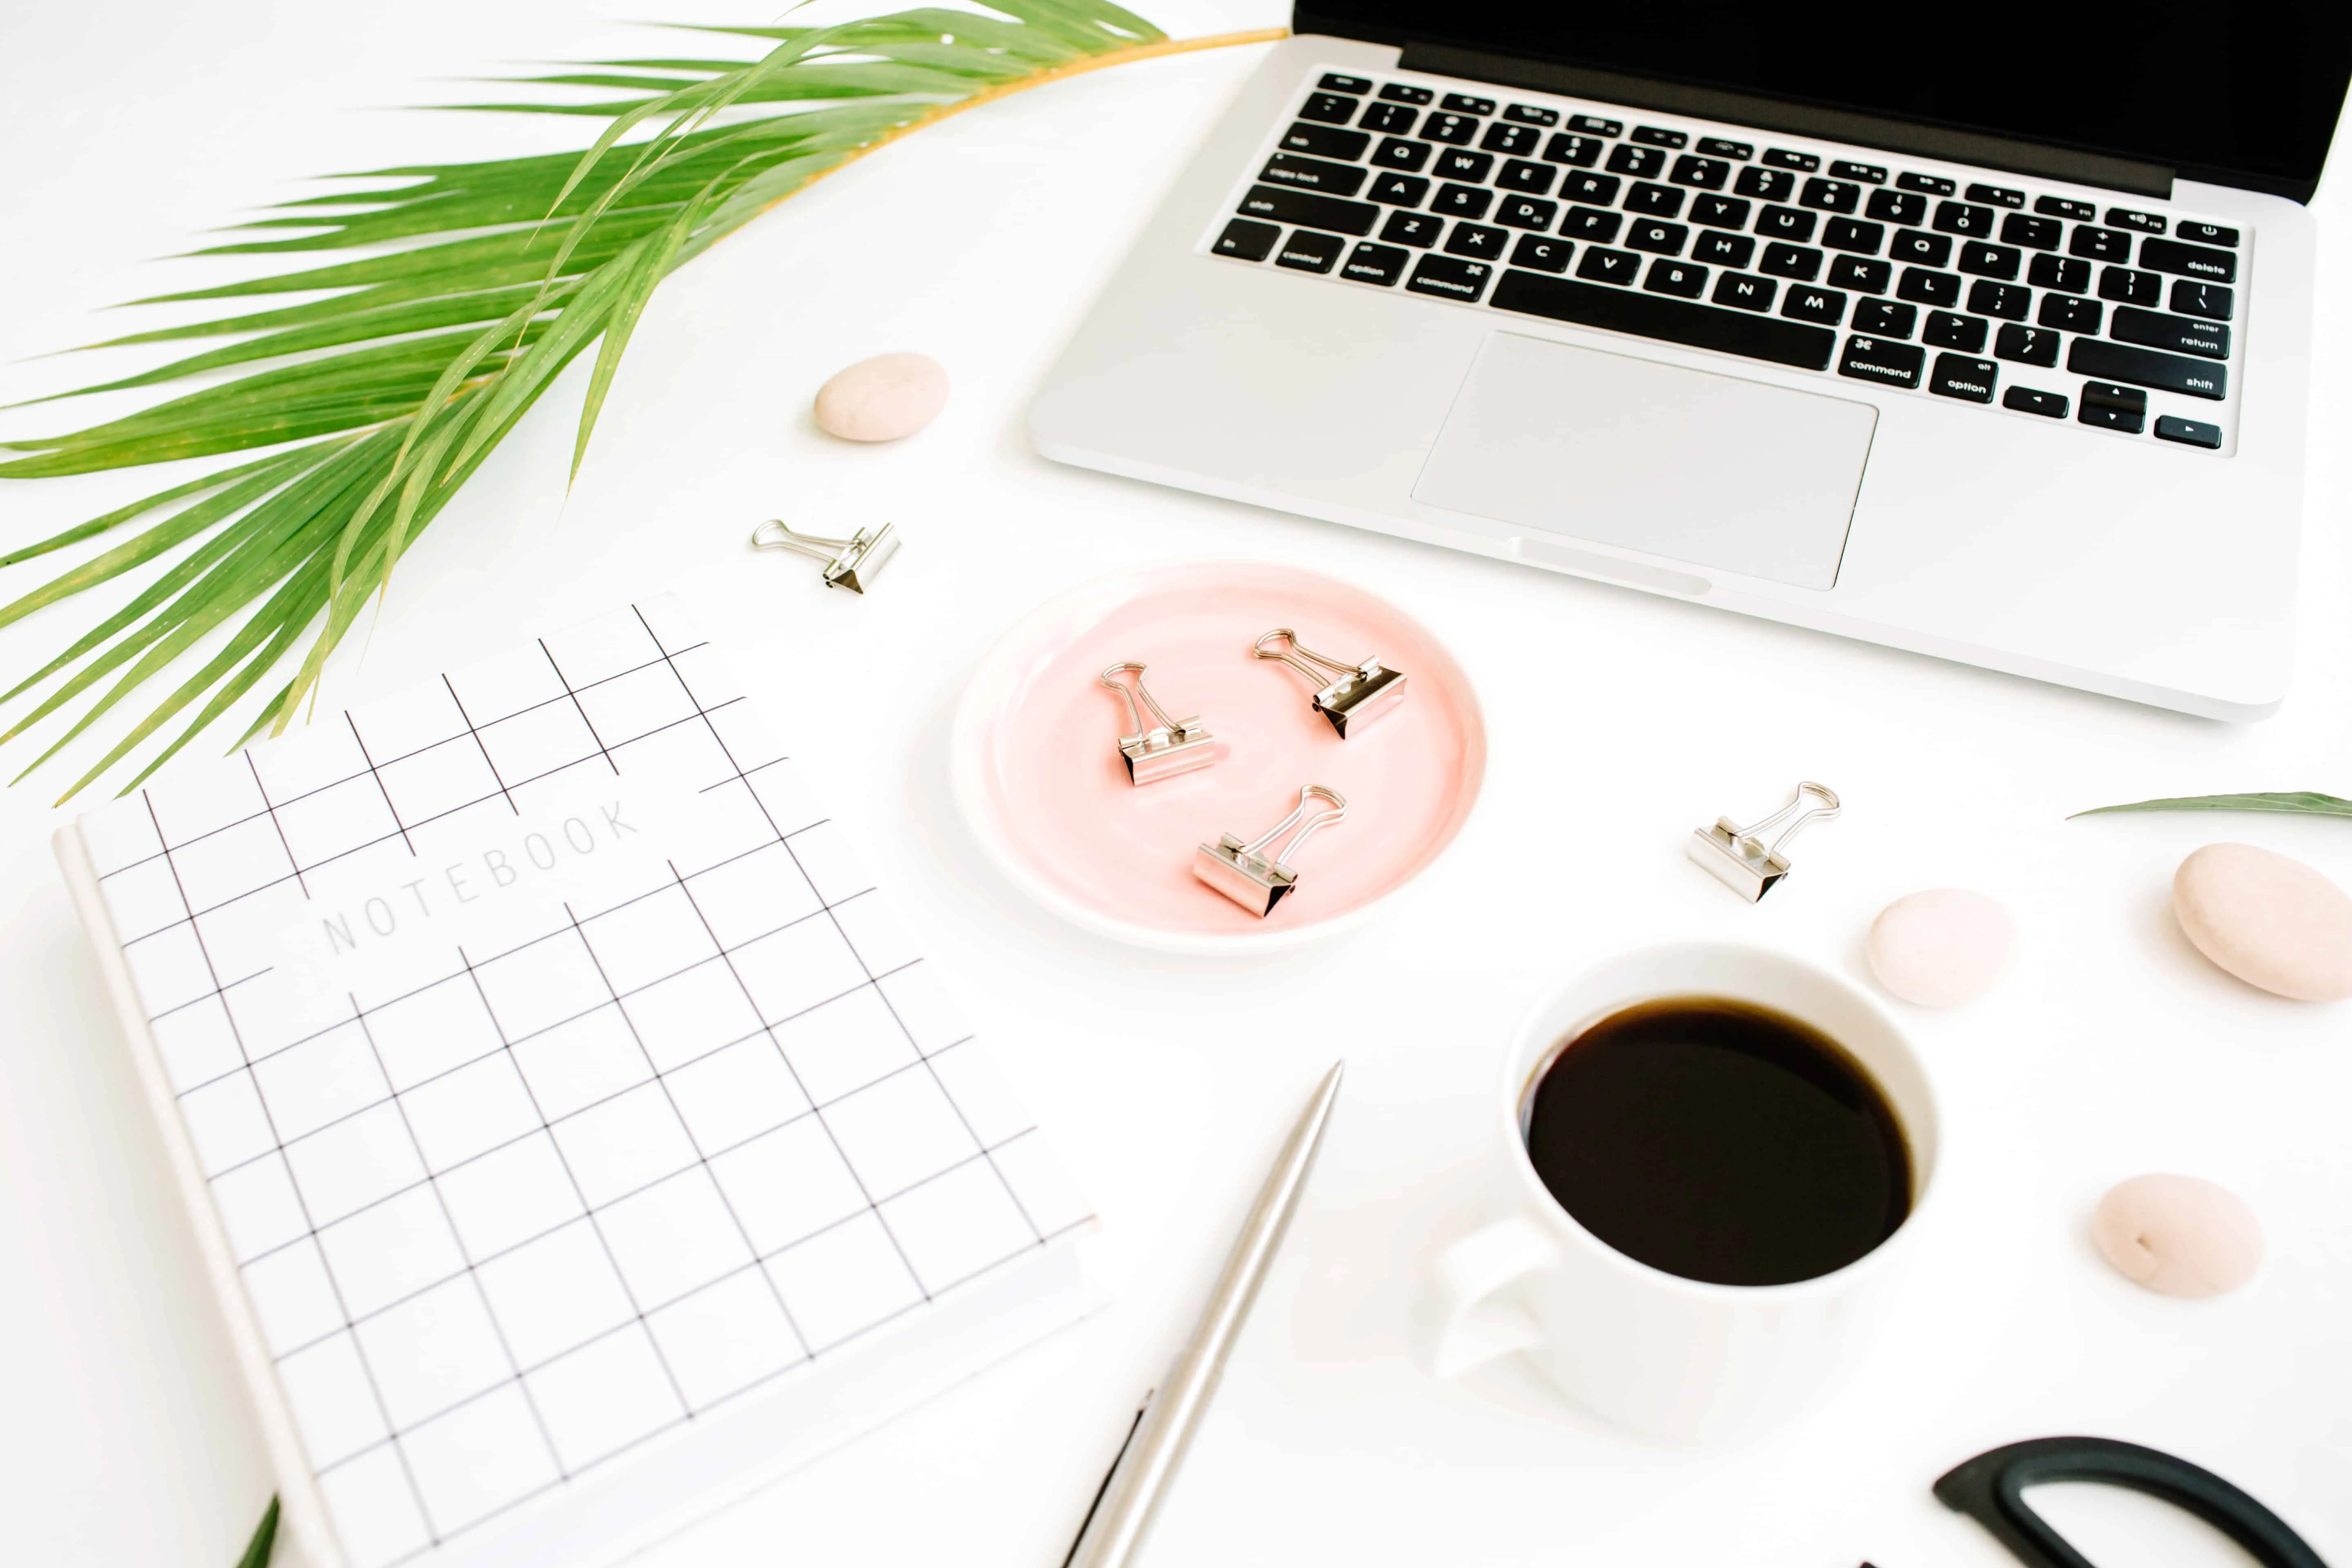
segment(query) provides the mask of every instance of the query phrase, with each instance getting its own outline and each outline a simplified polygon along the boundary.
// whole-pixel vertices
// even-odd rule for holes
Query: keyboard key
[[[1358,106],[1357,100],[1353,98],[1328,92],[1319,92],[1309,96],[1297,112],[1301,120],[1344,125],[1354,118]]]
[[[1865,300],[1856,305],[1853,323],[1854,331],[1872,336],[1909,338],[1916,330],[1917,316],[1916,307],[1881,300]]]
[[[1688,139],[1686,133],[1657,127],[1639,126],[1632,132],[1631,141],[1662,148],[1677,150],[1687,146]]]
[[[2237,229],[2199,221],[2182,220],[2176,230],[2179,238],[2201,244],[2234,247],[2240,244],[2240,234]]]
[[[1848,255],[1836,258],[1832,262],[1827,280],[1832,285],[1866,293],[1886,293],[1889,289],[1893,276],[1892,265],[1885,261],[1866,259]]]
[[[2101,329],[2105,307],[2096,301],[2059,294],[2047,294],[2042,297],[2038,313],[2039,325],[2055,330],[2091,335],[2096,335]]]
[[[1428,194],[1432,183],[1427,178],[1391,174],[1378,174],[1366,195],[1374,202],[1399,206],[1418,206]]]
[[[1539,127],[1550,127],[1559,124],[1560,117],[1558,111],[1552,109],[1523,104],[1514,104],[1504,110],[1504,118],[1507,121]]]
[[[1838,178],[1871,184],[1884,184],[1887,178],[1887,172],[1884,167],[1848,161],[1835,161],[1830,164],[1830,173]]]
[[[1875,190],[1869,195],[1865,206],[1867,216],[1901,226],[1916,226],[1925,220],[1927,209],[1926,198],[1918,194],[1888,190]]]
[[[1427,105],[1433,101],[1434,94],[1432,89],[1399,83],[1389,83],[1381,88],[1379,97],[1385,100],[1413,105]]]
[[[1756,231],[1763,238],[1803,242],[1811,239],[1818,221],[1813,214],[1782,206],[1766,206],[1757,219]]]
[[[2053,219],[2011,213],[2003,221],[2000,236],[2005,244],[2050,252],[2057,248],[2064,226]]]
[[[1692,252],[1694,260],[1731,268],[1745,268],[1754,255],[1756,241],[1745,236],[1718,232],[1701,234]]]
[[[1973,313],[2013,321],[2022,321],[2027,317],[2031,296],[2030,289],[1982,279],[1970,286],[1967,309]]]
[[[1997,358],[2044,368],[2054,368],[2061,340],[2057,333],[2043,329],[2006,323],[2000,328],[1996,336],[1994,353]]]
[[[2221,446],[2222,433],[2218,426],[2170,416],[2158,417],[2154,433],[2158,439],[2217,450]]]
[[[1365,132],[1299,122],[1292,125],[1283,137],[1280,145],[1286,151],[1342,161],[1354,161],[1362,158],[1371,140]]]
[[[1676,159],[1669,177],[1675,184],[1712,191],[1722,189],[1730,177],[1730,166],[1727,162],[1690,154],[1685,154]]]
[[[1353,280],[1387,286],[1395,284],[1403,276],[1411,253],[1407,250],[1391,246],[1364,242],[1357,245],[1340,270],[1340,276]]]
[[[2185,244],[2175,240],[2150,238],[2141,242],[2140,267],[2157,271],[2227,284],[2235,281],[2237,258],[2229,251]]]
[[[2115,341],[2215,360],[2227,360],[2230,353],[2230,328],[2207,322],[2118,305],[2114,314],[2108,333]]]
[[[1427,142],[1391,137],[1382,140],[1373,153],[1370,162],[1377,167],[1417,174],[1426,164],[1433,150]]]
[[[1968,188],[1966,195],[1969,201],[2003,207],[2021,209],[2025,204],[2025,195],[2022,191],[1983,184],[1972,184]]]
[[[1525,196],[1508,195],[1504,198],[1495,216],[1496,222],[1511,227],[1543,231],[1550,228],[1559,210],[1557,203]]]
[[[1543,164],[1514,158],[1505,163],[1496,180],[1496,184],[1505,189],[1539,196],[1548,194],[1558,172]]]
[[[1543,132],[1531,125],[1497,121],[1490,125],[1478,144],[1485,150],[1512,156],[1533,157],[1544,140]]]
[[[1928,195],[1949,196],[1956,193],[1956,184],[1951,179],[1915,173],[1905,173],[1897,177],[1896,184],[1903,190],[1921,193]]]
[[[1591,247],[1588,247],[1577,268],[1577,277],[1601,282],[1630,284],[1638,277],[1643,258],[1630,252]]]
[[[2029,265],[2028,280],[2036,287],[2080,294],[2088,291],[2092,279],[2089,261],[2075,258],[2039,254],[2032,258]]]
[[[2219,401],[2226,395],[2226,369],[2207,360],[2189,358],[2095,339],[2074,339],[2068,358],[2068,369],[2075,374]]]
[[[1958,316],[1948,310],[1929,310],[1927,328],[1919,335],[1940,349],[1958,349],[1962,353],[1978,354],[1984,353],[1985,334],[1992,324],[1980,316]]]
[[[1614,202],[1622,182],[1613,176],[1584,172],[1575,172],[1563,174],[1559,194],[1563,200],[1571,200],[1594,205],[1609,205]]]
[[[1925,352],[1918,347],[1856,334],[1848,338],[1837,369],[1842,375],[1908,388],[1917,388],[1925,363]]]
[[[2143,430],[2147,405],[2146,394],[2131,388],[2093,381],[2085,383],[2082,390],[2082,404],[2078,420],[2085,425],[2138,434]]]
[[[2182,279],[2172,283],[2169,306],[2176,312],[2222,321],[2231,321],[2233,312],[2233,290],[2226,287]]]
[[[1998,368],[1992,362],[1956,353],[1938,353],[1927,387],[1932,394],[1990,405],[1998,378]]]
[[[1685,198],[1685,193],[1668,186],[1638,181],[1629,190],[1622,205],[1625,211],[1630,214],[1672,218],[1679,216]]]
[[[1686,241],[1688,230],[1682,225],[1645,219],[1633,222],[1624,243],[1634,249],[1658,255],[1675,256],[1680,254]]]
[[[2102,261],[2126,261],[2130,257],[2131,237],[2121,232],[2085,225],[2077,227],[2070,237],[2068,250],[2070,255]]]
[[[1439,154],[1431,172],[1441,179],[1468,182],[1485,182],[1496,161],[1491,154],[1464,150],[1450,149]]]
[[[1795,188],[1795,176],[1784,172],[1759,167],[1748,167],[1741,170],[1733,187],[1738,195],[1770,202],[1786,202]]]
[[[1765,246],[1759,270],[1774,276],[1810,282],[1818,276],[1823,256],[1820,250],[1782,243],[1772,243]]]
[[[2137,271],[2124,267],[2111,266],[2102,268],[2097,292],[2100,298],[2116,302],[2153,308],[2160,301],[2163,280],[2154,273]]]
[[[1665,153],[1656,148],[1626,143],[1618,145],[1611,152],[1605,166],[1612,172],[1642,178],[1654,178],[1663,171],[1666,162]]]
[[[1488,116],[1494,114],[1497,106],[1495,100],[1457,93],[1449,93],[1442,100],[1441,108],[1446,110],[1475,116]]]
[[[1443,229],[1443,220],[1431,215],[1401,211],[1392,214],[1382,226],[1380,237],[1385,241],[1422,247],[1433,246]]]
[[[1532,234],[1521,236],[1514,247],[1510,259],[1513,266],[1530,268],[1546,272],[1559,273],[1565,270],[1574,248],[1570,242]]]
[[[1709,271],[1706,267],[1662,258],[1652,263],[1643,285],[1647,291],[1696,300],[1704,294]]]
[[[1848,297],[1839,291],[1801,286],[1790,288],[1787,292],[1780,314],[1785,317],[1834,327],[1843,318]]]
[[[1419,121],[1419,110],[1400,105],[1374,102],[1366,108],[1359,122],[1360,128],[1365,131],[1395,135],[1407,135]]]
[[[1337,236],[1300,229],[1293,231],[1276,254],[1277,266],[1321,274],[1330,272],[1347,247],[1347,241]]]
[[[1769,311],[1777,295],[1779,285],[1770,279],[1727,273],[1718,280],[1713,294],[1714,303],[1756,312]]]
[[[1318,87],[1327,91],[1360,95],[1371,92],[1374,84],[1368,79],[1337,73],[1326,73],[1320,79]]]
[[[2035,199],[2033,209],[2037,214],[2083,222],[2094,222],[2098,215],[2095,206],[2090,203],[2046,195]]]
[[[1448,235],[1444,248],[1447,254],[1499,261],[1505,253],[1509,237],[1502,228],[1468,223],[1457,223]]]
[[[1550,137],[1542,156],[1548,161],[1580,167],[1590,167],[1599,157],[1603,143],[1591,136],[1562,133]]]
[[[1806,180],[1799,200],[1803,206],[1838,214],[1851,214],[1858,210],[1861,195],[1861,186],[1846,182],[1818,177]]]
[[[1360,237],[1369,234],[1378,218],[1381,209],[1369,204],[1262,184],[1253,185],[1239,205],[1246,216],[1272,222],[1303,226]]]
[[[1278,226],[1235,217],[1228,223],[1213,247],[1215,254],[1235,258],[1253,262],[1262,261],[1271,253],[1281,231]]]
[[[1692,205],[1691,219],[1696,223],[1710,226],[1738,229],[1746,227],[1752,204],[1743,199],[1711,195],[1698,196]]]
[[[1890,253],[1893,259],[1898,262],[1926,267],[1941,268],[1948,265],[1953,245],[1951,239],[1914,230],[1904,230],[1895,235]]]
[[[1752,159],[1754,153],[1753,144],[1716,137],[1701,137],[1696,146],[1699,153],[1716,157],[1742,162]]]
[[[2111,207],[2107,210],[2105,221],[2110,227],[2133,230],[2145,234],[2162,236],[2167,232],[2168,224],[2165,218],[2157,215],[2117,207]]]
[[[1623,129],[1622,122],[1616,120],[1580,113],[1570,116],[1568,122],[1570,129],[1612,138],[1621,135]]]
[[[1404,287],[1410,291],[1470,302],[1475,302],[1482,295],[1494,269],[1485,262],[1426,254],[1420,258]]]
[[[2015,248],[1972,241],[1958,247],[1958,270],[1970,275],[2010,280],[2016,279],[2021,263],[2021,253]]]
[[[1461,145],[1474,141],[1480,128],[1478,121],[1464,114],[1449,112],[1436,112],[1427,116],[1419,133],[1423,139],[1441,143]]]
[[[1843,217],[1832,218],[1824,227],[1822,242],[1827,247],[1865,255],[1875,255],[1882,246],[1885,231],[1881,224]]]
[[[1496,288],[1493,302],[1496,308],[1805,369],[1826,369],[1838,345],[1835,334],[1828,330],[1642,292],[1612,290],[1527,272],[1507,272]]]
[[[2064,395],[2021,387],[2012,386],[2003,395],[2003,406],[2012,410],[2063,419],[2067,416],[2070,400]]]
[[[1623,221],[1620,214],[1582,207],[1570,207],[1559,231],[1564,236],[1589,242],[1604,244],[1614,240]]]
[[[1933,271],[1920,268],[1906,268],[1901,276],[1896,291],[1900,299],[1931,306],[1948,307],[1958,303],[1960,296],[1960,279],[1953,274]]]
[[[1342,196],[1355,196],[1369,173],[1362,166],[1328,162],[1280,153],[1274,154],[1259,177],[1263,182]]]
[[[1818,155],[1775,148],[1767,151],[1763,155],[1762,163],[1775,167],[1806,173],[1817,171],[1822,164]]]
[[[1937,231],[1970,237],[1989,237],[1992,235],[1994,214],[1991,207],[1947,200],[1937,204],[1932,226]]]
[[[1482,188],[1453,184],[1440,184],[1430,205],[1430,212],[1454,217],[1475,220],[1484,216],[1493,201],[1495,193]]]

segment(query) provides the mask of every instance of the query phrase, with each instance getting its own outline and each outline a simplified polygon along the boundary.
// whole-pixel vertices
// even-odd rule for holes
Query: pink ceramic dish
[[[987,855],[1020,889],[1086,928],[1161,949],[1213,952],[1323,936],[1360,917],[1433,860],[1457,835],[1481,791],[1487,746],[1479,705],[1465,674],[1432,634],[1385,601],[1323,575],[1266,562],[1193,562],[1120,574],[1061,595],[1018,623],[979,664],[953,725],[952,773],[959,804]],[[1309,783],[1336,790],[1349,801],[1347,818],[1317,833],[1293,863],[1300,882],[1266,919],[1256,918],[1198,880],[1191,869],[1196,846],[1230,832],[1253,839],[1287,815]],[[1292,626],[1307,647],[1352,663],[1375,655],[1408,678],[1404,703],[1346,742],[1310,706],[1313,687],[1286,665],[1252,657],[1252,642],[1276,626]],[[1218,746],[1215,766],[1144,786],[1130,785],[1117,742],[1131,727],[1124,700],[1096,682],[1103,668],[1128,659],[1148,664],[1150,691],[1175,720],[1200,716]]]

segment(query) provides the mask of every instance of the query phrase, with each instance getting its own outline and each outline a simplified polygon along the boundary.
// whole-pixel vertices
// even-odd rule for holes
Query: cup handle
[[[1437,1376],[1454,1378],[1498,1357],[1540,1343],[1543,1331],[1525,1305],[1505,1294],[1513,1284],[1552,1267],[1559,1257],[1550,1238],[1527,1218],[1513,1216],[1496,1222],[1451,1243],[1436,1257],[1432,1285],[1439,1324],[1433,1360]]]

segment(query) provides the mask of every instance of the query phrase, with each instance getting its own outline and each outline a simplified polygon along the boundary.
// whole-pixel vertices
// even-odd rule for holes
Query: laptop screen
[[[2021,141],[2159,165],[2182,176],[2308,199],[2322,168],[2352,69],[2352,5],[2343,0],[2270,0],[2259,5],[2141,0],[2126,6],[1953,5],[1929,8],[1754,0],[1510,5],[1413,0],[1297,0],[1297,29],[1400,45],[1447,46]]]

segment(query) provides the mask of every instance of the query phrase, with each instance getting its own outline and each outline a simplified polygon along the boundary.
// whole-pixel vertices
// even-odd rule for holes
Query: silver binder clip
[[[1113,665],[1100,673],[1097,683],[1122,695],[1133,720],[1134,732],[1119,736],[1118,749],[1133,784],[1139,786],[1208,767],[1216,760],[1212,737],[1199,717],[1172,721],[1143,685],[1144,664],[1131,661]],[[1131,685],[1118,679],[1120,675],[1133,675]],[[1146,723],[1145,710],[1159,722]]]
[[[1811,781],[1801,783],[1787,804],[1767,817],[1742,828],[1722,816],[1713,827],[1696,830],[1686,847],[1690,858],[1750,902],[1755,902],[1789,873],[1791,864],[1783,851],[1799,832],[1814,821],[1835,818],[1843,810],[1838,796],[1825,786]],[[1764,836],[1777,828],[1780,832],[1767,844]],[[1806,807],[1807,799],[1819,803]]]
[[[835,539],[800,533],[778,519],[762,522],[751,538],[756,549],[786,549],[825,561],[824,578],[825,585],[845,587],[862,595],[897,552],[900,543],[890,523],[874,531],[860,528],[849,540]]]
[[[1192,867],[1197,878],[1263,919],[1297,884],[1297,875],[1286,863],[1317,829],[1342,820],[1348,809],[1344,798],[1330,789],[1310,784],[1300,789],[1297,805],[1271,829],[1246,843],[1230,833],[1222,836],[1218,845],[1198,845]],[[1264,852],[1270,844],[1295,827],[1297,831],[1287,843],[1269,856]],[[1329,809],[1308,815],[1309,800],[1328,802]]]
[[[1397,708],[1404,697],[1408,679],[1400,671],[1383,667],[1377,656],[1352,666],[1305,649],[1289,628],[1277,628],[1262,635],[1253,645],[1254,657],[1283,662],[1318,685],[1311,701],[1315,710],[1326,718],[1343,740]],[[1268,646],[1278,639],[1287,646],[1270,652]]]

